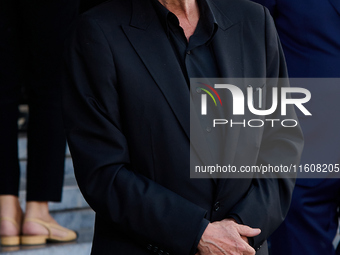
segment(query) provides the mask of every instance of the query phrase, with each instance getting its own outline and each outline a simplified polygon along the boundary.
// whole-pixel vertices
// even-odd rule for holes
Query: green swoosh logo
[[[211,93],[207,90],[202,88],[199,88],[202,90],[206,92],[213,100],[215,104],[216,107],[217,105],[217,104],[215,99]]]

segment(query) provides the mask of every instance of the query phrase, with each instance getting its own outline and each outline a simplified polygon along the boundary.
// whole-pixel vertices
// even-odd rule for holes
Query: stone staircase
[[[38,246],[0,247],[0,255],[63,255],[67,254],[80,255],[86,255],[90,254],[94,225],[94,213],[83,198],[76,183],[73,170],[72,160],[69,151],[66,151],[65,166],[65,177],[63,191],[62,203],[50,203],[50,212],[57,222],[63,226],[75,230],[79,233],[79,238],[76,242],[60,244],[49,244]],[[20,134],[18,139],[19,149],[19,154],[21,171],[20,202],[23,208],[25,208],[25,201],[26,193],[25,189],[26,183],[26,165],[27,153],[26,148],[27,140],[25,134]]]

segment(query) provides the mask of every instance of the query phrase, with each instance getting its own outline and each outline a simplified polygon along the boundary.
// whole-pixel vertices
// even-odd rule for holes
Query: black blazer
[[[203,229],[211,221],[221,220],[227,217],[233,217],[244,224],[262,229],[261,234],[253,239],[253,245],[257,250],[282,221],[288,209],[294,181],[289,179],[189,179],[189,90],[168,39],[149,0],[115,0],[103,4],[88,12],[80,18],[73,35],[70,39],[66,53],[66,71],[64,87],[64,104],[65,126],[79,186],[85,198],[96,213],[95,233],[92,250],[93,254],[149,254],[153,252],[161,254],[194,254]],[[207,0],[219,24],[219,28],[212,42],[220,71],[224,77],[277,77],[286,75],[285,63],[273,23],[267,10],[257,4],[242,0]],[[235,129],[227,135],[226,142],[230,149],[227,157],[233,165],[244,163],[297,163],[302,149],[302,136],[299,128],[293,129],[288,133],[279,127],[266,130],[259,128],[254,138],[241,129]],[[290,107],[288,118],[293,118],[295,113]]]

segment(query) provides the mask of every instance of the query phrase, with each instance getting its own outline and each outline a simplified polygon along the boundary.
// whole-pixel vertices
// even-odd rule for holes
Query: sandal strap
[[[19,225],[18,224],[13,218],[5,217],[0,217],[0,221],[8,221],[12,223],[14,225],[15,225],[16,228],[19,229]]]
[[[63,227],[56,224],[46,222],[38,219],[32,218],[28,218],[23,221],[25,222],[33,222],[39,224],[43,226],[47,229],[49,233],[49,237],[53,236],[52,235],[52,228],[66,232],[70,231],[68,229]]]

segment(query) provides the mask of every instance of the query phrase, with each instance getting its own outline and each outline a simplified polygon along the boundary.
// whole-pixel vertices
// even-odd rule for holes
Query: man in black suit
[[[65,127],[79,186],[84,196],[96,213],[95,233],[92,254],[253,254],[267,254],[266,239],[283,220],[288,209],[294,184],[294,179],[263,179],[259,178],[239,179],[190,178],[190,134],[190,106],[189,79],[195,77],[286,77],[285,63],[273,23],[267,10],[261,6],[244,0],[189,0],[185,1],[125,0],[115,0],[103,4],[82,15],[70,40],[65,63],[64,103]],[[250,134],[247,128],[228,132],[225,142],[229,149],[225,157],[231,164],[240,165],[244,162],[259,164],[297,164],[301,153],[303,141],[299,126],[289,129],[267,125],[263,128],[256,129]],[[286,119],[296,119],[293,107],[289,105]],[[216,140],[215,130],[207,130]]]

